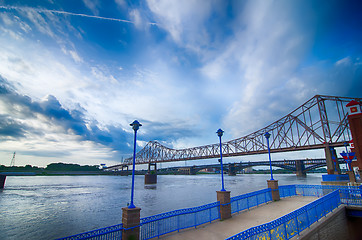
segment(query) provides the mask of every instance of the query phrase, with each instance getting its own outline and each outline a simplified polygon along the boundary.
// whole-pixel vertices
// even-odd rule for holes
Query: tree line
[[[24,166],[16,166],[10,167],[2,165],[0,165],[0,171],[3,172],[45,172],[52,172],[56,171],[65,172],[71,171],[88,172],[102,172],[102,170],[100,170],[98,165],[86,165],[82,166],[78,164],[58,163],[51,163],[44,168],[35,166],[28,165]]]

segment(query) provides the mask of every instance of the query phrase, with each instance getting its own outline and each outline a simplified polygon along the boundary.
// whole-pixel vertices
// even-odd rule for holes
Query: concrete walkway
[[[201,225],[196,228],[192,228],[183,230],[178,233],[176,232],[160,237],[160,239],[175,240],[182,240],[186,239],[191,240],[218,240],[225,239],[252,227],[266,223],[278,218],[291,212],[319,198],[316,197],[307,197],[296,196],[292,197],[284,198],[279,201],[266,204],[238,214],[234,214],[231,219],[229,219],[222,221],[217,220],[210,224]]]

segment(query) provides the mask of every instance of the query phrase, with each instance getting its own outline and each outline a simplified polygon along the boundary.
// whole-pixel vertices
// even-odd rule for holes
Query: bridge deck
[[[203,240],[214,240],[225,239],[251,227],[263,224],[271,221],[289,213],[317,199],[317,197],[309,197],[295,196],[293,197],[284,198],[279,201],[265,204],[247,211],[242,212],[239,214],[234,214],[231,219],[229,219],[222,221],[216,221],[210,224],[207,224],[200,226],[196,229],[187,229],[178,233],[172,233],[159,238],[161,239],[174,240],[192,239]]]

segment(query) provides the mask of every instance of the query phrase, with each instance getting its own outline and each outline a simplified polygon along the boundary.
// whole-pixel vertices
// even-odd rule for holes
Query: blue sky
[[[361,97],[362,81],[362,3],[358,1],[232,1],[202,0],[174,1],[160,0],[138,1],[115,0],[39,1],[0,1],[0,152],[1,164],[9,165],[13,151],[17,152],[17,165],[27,164],[44,166],[52,162],[71,162],[81,164],[113,164],[131,156],[133,133],[129,125],[135,118],[143,124],[139,132],[138,150],[150,140],[156,140],[172,148],[184,148],[217,143],[216,129],[221,128],[225,131],[223,139],[230,140],[250,133],[264,127],[287,114],[316,94],[351,97]]]

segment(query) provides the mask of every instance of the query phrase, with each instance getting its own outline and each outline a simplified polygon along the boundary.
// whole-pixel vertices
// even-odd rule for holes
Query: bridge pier
[[[156,184],[157,182],[157,164],[155,163],[149,163],[148,166],[148,171],[145,175],[145,184]],[[153,166],[153,170],[151,170],[151,166]]]
[[[327,170],[328,174],[341,174],[341,171],[339,165],[338,158],[336,157],[336,153],[334,149],[334,148],[329,146],[329,143],[325,143],[325,154],[326,158]],[[335,160],[337,161],[334,161]]]
[[[6,175],[0,175],[0,189],[3,189],[5,185]]]
[[[191,166],[193,167],[190,167],[189,171],[189,175],[196,175],[196,171],[197,173],[195,166]]]
[[[129,172],[128,173],[129,169],[129,166],[127,165],[123,166],[122,165],[121,172],[121,176],[128,176]],[[125,169],[127,170],[124,170]]]
[[[306,175],[304,160],[296,160],[295,163],[296,171],[296,175],[299,177],[305,177]]]
[[[236,168],[235,163],[230,163],[228,167],[228,175],[231,176],[236,176],[236,172],[237,172]]]

